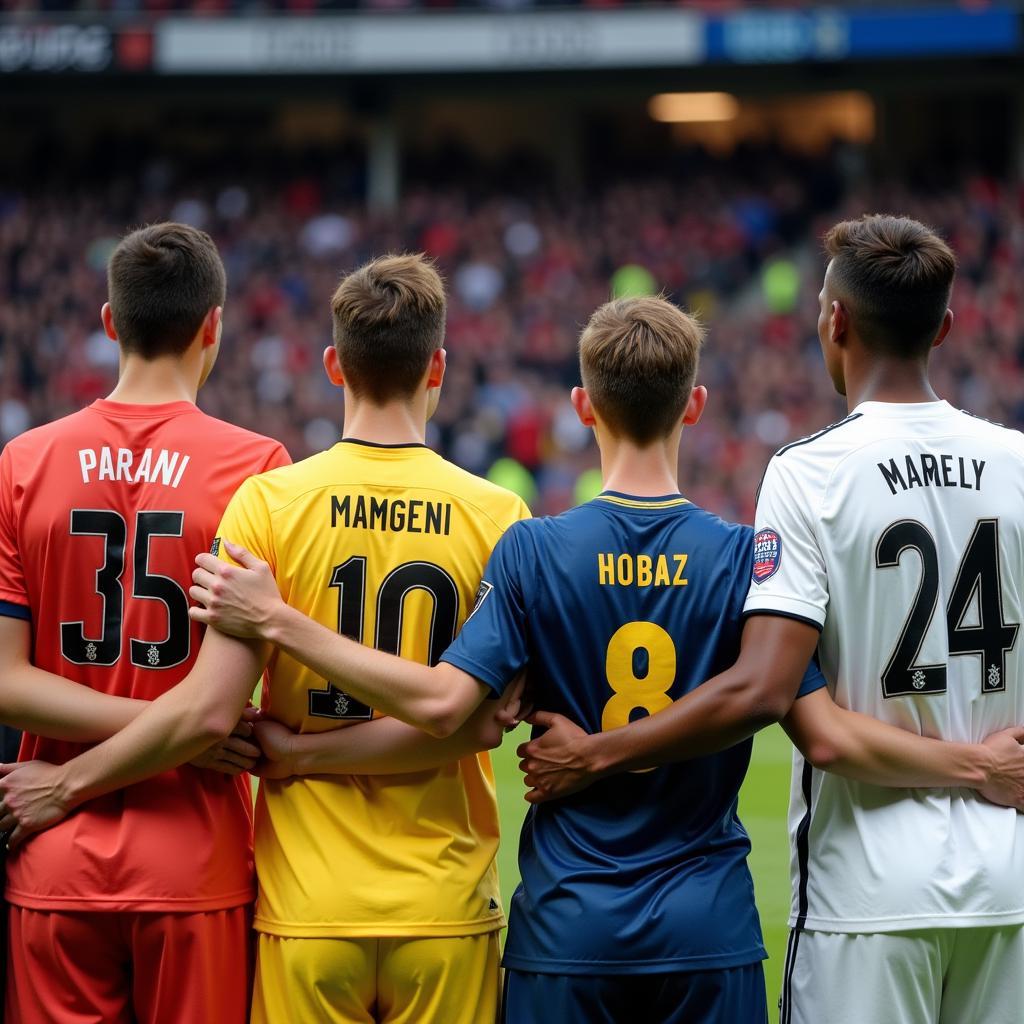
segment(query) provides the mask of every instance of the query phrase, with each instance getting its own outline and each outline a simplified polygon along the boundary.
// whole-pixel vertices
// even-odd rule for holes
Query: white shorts
[[[1024,1019],[1024,925],[997,928],[932,929],[891,933],[835,933],[808,931],[790,932],[780,1003],[780,1024],[1020,1024]]]

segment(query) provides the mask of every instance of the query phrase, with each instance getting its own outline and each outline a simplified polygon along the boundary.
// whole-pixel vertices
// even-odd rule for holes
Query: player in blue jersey
[[[580,340],[584,387],[572,393],[578,414],[598,435],[606,491],[596,500],[559,517],[514,525],[498,544],[481,586],[476,610],[440,664],[433,669],[374,652],[328,631],[283,604],[266,565],[235,548],[249,572],[201,556],[202,618],[232,633],[264,637],[373,706],[442,736],[455,729],[483,698],[502,689],[527,665],[542,719],[558,710],[600,731],[661,710],[707,678],[740,661],[710,687],[728,687],[734,709],[749,690],[744,729],[784,714],[796,694],[820,687],[820,677],[796,653],[802,622],[782,620],[783,629],[766,630],[762,617],[746,623],[740,652],[740,614],[751,570],[752,531],[721,522],[678,494],[676,470],[682,426],[698,421],[707,393],[694,384],[701,334],[695,322],[661,299],[609,303],[595,314]],[[682,767],[604,780],[583,795],[532,810],[523,831],[520,851],[523,883],[514,899],[506,956],[509,974],[505,1018],[513,1024],[616,1021],[733,1024],[766,1019],[761,939],[745,857],[749,844],[736,816],[736,796],[749,757],[749,742]],[[862,770],[899,785],[908,764],[935,766],[945,746],[836,708]],[[770,680],[775,699],[764,703],[754,678]],[[711,721],[717,744],[733,724]],[[354,742],[362,726],[353,726],[336,741]]]

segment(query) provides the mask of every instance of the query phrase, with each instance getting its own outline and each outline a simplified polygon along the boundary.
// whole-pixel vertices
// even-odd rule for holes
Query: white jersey
[[[899,404],[864,402],[846,420],[778,451],[768,466],[757,504],[753,579],[744,610],[793,616],[821,628],[818,657],[836,703],[920,735],[962,742],[978,742],[995,731],[1024,722],[1024,482],[1024,435],[955,410],[946,402]],[[888,789],[813,770],[796,754],[790,808],[793,892],[792,925],[821,931],[876,932],[943,927],[990,926],[1024,922],[1024,816],[986,803],[970,789]]]

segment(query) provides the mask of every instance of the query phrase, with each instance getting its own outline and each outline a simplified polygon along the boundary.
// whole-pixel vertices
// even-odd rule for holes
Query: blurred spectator
[[[441,406],[430,426],[429,443],[476,473],[497,469],[533,496],[535,512],[557,512],[593,490],[597,452],[568,403],[568,389],[578,382],[575,339],[592,310],[609,297],[614,273],[625,271],[700,314],[710,331],[699,378],[711,391],[705,418],[684,437],[680,476],[685,494],[723,516],[750,520],[756,487],[769,455],[782,444],[841,417],[845,408],[824,375],[816,334],[821,234],[835,219],[881,209],[908,213],[933,225],[950,241],[961,259],[952,338],[936,353],[936,386],[952,402],[1004,423],[1024,423],[1024,305],[1018,284],[1024,267],[1024,190],[1011,182],[969,177],[933,194],[883,181],[870,187],[854,177],[837,207],[819,208],[811,183],[829,175],[846,181],[831,157],[815,163],[770,151],[747,151],[730,160],[693,160],[686,172],[670,179],[614,181],[592,192],[557,193],[535,183],[514,195],[498,187],[412,186],[394,217],[371,216],[342,190],[321,162],[290,171],[268,161],[252,160],[243,185],[231,160],[193,171],[162,159],[112,179],[67,168],[62,179],[8,190],[0,203],[0,441],[108,393],[116,372],[116,347],[99,332],[99,311],[105,292],[104,262],[116,237],[132,225],[178,216],[205,224],[223,253],[229,276],[222,358],[199,402],[210,413],[281,438],[296,459],[333,444],[341,434],[342,400],[318,367],[330,337],[329,299],[341,274],[381,251],[424,250],[434,255],[449,284],[448,369]]]

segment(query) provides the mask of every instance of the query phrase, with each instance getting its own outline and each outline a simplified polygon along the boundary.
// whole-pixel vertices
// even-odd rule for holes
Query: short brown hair
[[[610,301],[597,309],[582,332],[579,345],[581,376],[595,410],[613,431],[643,445],[670,433],[682,417],[694,385],[705,332],[697,320],[663,298],[645,297]]]
[[[432,354],[443,344],[446,312],[446,301],[443,282],[429,259],[421,253],[380,256],[342,279],[332,299],[333,337],[347,386],[377,403],[411,395],[422,380]]]
[[[900,358],[915,358],[929,351],[947,311],[957,261],[950,247],[930,228],[911,218],[874,214],[836,224],[824,237],[825,250],[832,261],[831,277],[838,298],[844,303],[861,340],[871,349]]]
[[[190,345],[210,310],[225,303],[226,275],[219,253],[210,235],[184,224],[168,222],[142,227],[125,236],[114,250],[108,265],[108,294],[114,325],[123,349],[148,359],[183,353]]]

